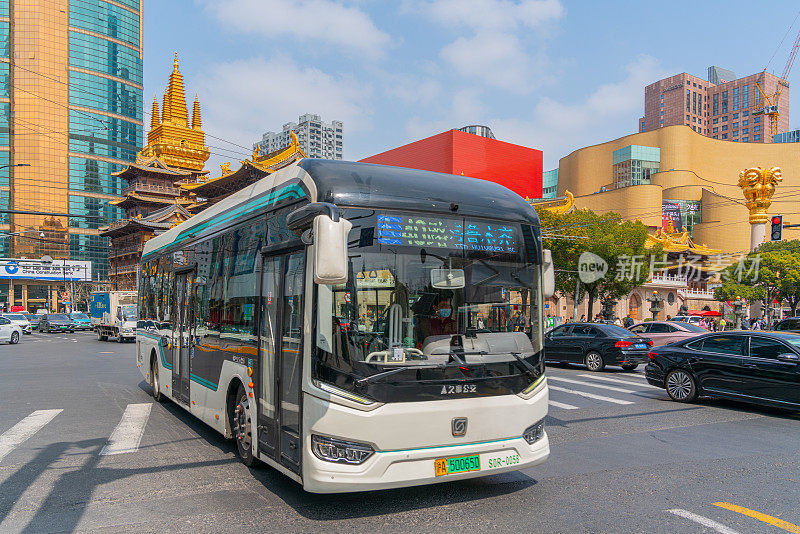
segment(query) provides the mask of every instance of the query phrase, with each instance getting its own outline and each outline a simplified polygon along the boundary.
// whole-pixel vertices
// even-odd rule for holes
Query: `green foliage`
[[[647,228],[642,222],[620,221],[620,216],[614,213],[598,214],[588,210],[576,210],[570,213],[561,215],[542,209],[539,213],[542,229],[544,248],[551,249],[555,267],[556,291],[575,299],[578,263],[580,255],[587,250],[601,257],[608,263],[609,271],[605,277],[591,284],[581,284],[581,292],[585,291],[589,299],[588,315],[592,317],[594,301],[607,297],[618,299],[649,280],[650,256],[660,258],[661,248],[650,250],[643,248],[648,234]]]
[[[739,297],[752,301],[766,298],[770,303],[774,300],[787,301],[794,315],[800,299],[800,240],[767,242],[751,253],[741,262],[730,266],[722,272],[723,284],[715,290],[715,300],[732,300]]]

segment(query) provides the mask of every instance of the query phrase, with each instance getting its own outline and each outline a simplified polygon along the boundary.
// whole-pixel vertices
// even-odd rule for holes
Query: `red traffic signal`
[[[771,241],[782,241],[782,232],[783,228],[782,215],[771,216],[771,226],[770,237]]]

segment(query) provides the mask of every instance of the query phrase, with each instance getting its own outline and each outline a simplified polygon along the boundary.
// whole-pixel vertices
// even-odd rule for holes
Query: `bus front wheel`
[[[152,396],[156,402],[163,402],[163,396],[160,390],[160,384],[158,372],[158,365],[154,357],[151,360],[151,378]]]
[[[237,448],[238,455],[243,464],[249,467],[253,467],[255,460],[252,451],[253,438],[252,431],[252,415],[247,394],[244,388],[240,385],[234,398],[235,399],[230,408],[230,425]]]

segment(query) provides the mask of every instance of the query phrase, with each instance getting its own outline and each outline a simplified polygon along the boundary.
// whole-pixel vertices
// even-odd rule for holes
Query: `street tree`
[[[721,274],[723,280],[722,285],[715,290],[715,300],[727,301],[740,297],[750,302],[763,299],[768,306],[774,301],[785,302],[790,306],[792,315],[796,314],[797,308],[800,303],[800,240],[769,242],[763,244],[740,261],[726,268]]]
[[[561,294],[576,300],[576,289],[579,278],[578,265],[581,253],[592,252],[608,263],[608,271],[605,276],[591,283],[580,283],[588,299],[588,316],[592,318],[594,301],[601,301],[605,298],[617,299],[628,294],[636,287],[648,281],[650,273],[651,258],[658,258],[661,253],[660,248],[646,249],[647,227],[640,221],[622,221],[620,215],[613,213],[598,214],[588,210],[575,210],[566,214],[557,214],[541,208],[539,212],[542,229],[543,247],[551,249],[555,268],[556,290]]]

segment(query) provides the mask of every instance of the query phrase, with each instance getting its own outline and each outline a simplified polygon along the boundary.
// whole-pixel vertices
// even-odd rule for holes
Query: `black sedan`
[[[71,319],[65,314],[46,314],[41,317],[38,328],[38,332],[46,332],[59,331],[74,332],[75,326]]]
[[[652,344],[650,340],[636,335],[625,329],[614,325],[598,323],[569,323],[552,329],[544,336],[546,360],[568,363],[584,363],[590,371],[602,371],[606,365],[619,365],[625,370],[633,370],[641,363],[647,363],[648,350]]]
[[[673,400],[681,402],[691,402],[701,395],[726,398],[780,407],[800,408],[800,335],[792,333],[780,333],[756,331],[736,331],[704,335],[690,340],[652,349],[649,353],[649,362],[646,368],[646,378],[650,384],[664,388]]]

